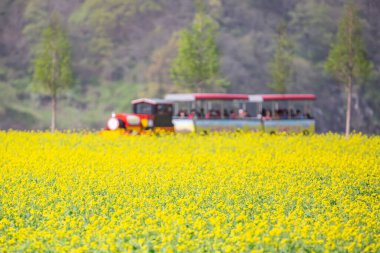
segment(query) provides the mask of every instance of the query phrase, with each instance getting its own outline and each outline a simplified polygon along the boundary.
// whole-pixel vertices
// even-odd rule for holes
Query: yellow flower
[[[347,140],[336,134],[304,136],[292,135],[272,135],[249,133],[219,133],[202,136],[195,135],[125,136],[101,136],[96,133],[63,133],[0,131],[0,252],[17,251],[27,249],[31,252],[53,251],[62,252],[86,252],[91,251],[120,252],[185,252],[210,251],[233,252],[270,252],[274,250],[288,250],[327,251],[342,251],[375,252],[379,250],[380,205],[378,199],[380,172],[379,156],[380,150],[380,136],[354,135]]]

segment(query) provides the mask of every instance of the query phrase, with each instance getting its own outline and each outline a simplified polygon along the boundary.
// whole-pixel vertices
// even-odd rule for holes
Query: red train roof
[[[315,100],[316,98],[317,97],[313,94],[259,94],[253,96],[258,96],[262,98],[263,101],[282,100]]]
[[[165,96],[165,100],[178,101],[187,102],[185,101],[208,100],[246,100],[254,102],[272,101],[279,100],[315,100],[316,96],[313,94],[235,94],[213,93],[189,93],[187,94],[169,94]]]
[[[169,94],[165,96],[166,101],[167,100],[178,101],[187,101],[206,100],[249,100],[249,95],[247,94],[235,94],[215,93],[187,93],[185,94]]]
[[[197,100],[248,100],[249,96],[250,95],[244,94],[232,94],[214,93],[197,93],[193,95],[196,101]]]

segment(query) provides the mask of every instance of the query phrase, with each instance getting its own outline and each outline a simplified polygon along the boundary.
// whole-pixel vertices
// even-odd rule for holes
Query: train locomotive
[[[169,101],[161,99],[151,98],[144,98],[140,99],[134,100],[132,102],[133,114],[119,113],[112,113],[112,116],[108,120],[106,125],[105,130],[109,130],[113,131],[118,130],[130,134],[138,134],[146,132],[174,132],[174,126],[172,122],[173,112],[173,103]]]
[[[184,94],[167,94],[164,99],[150,98],[143,98],[132,101],[133,113],[128,114],[122,113],[114,114],[108,119],[105,130],[110,131],[121,131],[122,133],[133,134],[164,132],[170,133],[175,132],[182,133],[195,132],[204,133],[218,131],[248,131],[274,133],[282,132],[311,134],[315,132],[315,120],[313,116],[313,108],[312,103],[317,97],[313,94],[235,94],[213,93],[188,93]]]

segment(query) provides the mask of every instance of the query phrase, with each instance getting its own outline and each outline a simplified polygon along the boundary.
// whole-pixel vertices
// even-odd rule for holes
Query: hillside
[[[166,92],[182,92],[181,88],[173,84],[168,72],[171,61],[175,56],[177,32],[190,26],[195,12],[194,1],[154,0],[137,1],[129,0],[69,0],[65,1],[51,0],[2,0],[0,7],[0,129],[46,129],[49,125],[50,109],[48,96],[37,93],[31,88],[33,52],[42,30],[46,26],[51,12],[55,10],[61,14],[72,48],[72,53],[75,87],[59,97],[58,129],[83,128],[97,129],[102,127],[111,111],[128,111],[130,100],[140,96],[163,97]],[[222,0],[206,0],[206,11],[218,24],[218,44],[221,55],[221,70],[223,75],[231,84],[226,91],[240,93],[271,93],[267,85],[270,81],[268,63],[273,55],[277,28],[280,22],[285,23],[294,48],[293,66],[294,70],[292,81],[287,84],[288,92],[315,93],[318,97],[315,114],[318,131],[343,131],[345,115],[345,98],[343,86],[325,72],[323,66],[335,34],[345,1],[341,0],[246,0],[242,1]],[[364,84],[356,85],[354,91],[352,125],[354,129],[368,133],[380,133],[380,51],[380,19],[380,3],[375,0],[358,1],[363,27],[363,34],[369,58],[374,65],[374,72]]]

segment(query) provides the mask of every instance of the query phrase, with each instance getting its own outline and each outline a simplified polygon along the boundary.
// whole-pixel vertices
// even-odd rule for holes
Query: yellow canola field
[[[0,137],[0,252],[380,252],[380,136],[369,137],[357,134],[346,140],[342,136],[333,134],[306,136],[271,135],[246,133],[234,134],[143,136],[101,136],[96,133],[32,133],[12,131],[2,131]]]

